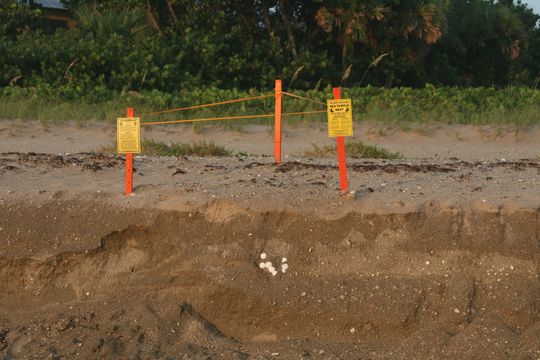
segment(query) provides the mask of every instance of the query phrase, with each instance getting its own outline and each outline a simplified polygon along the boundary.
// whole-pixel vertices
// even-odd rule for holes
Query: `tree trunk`
[[[344,70],[346,66],[346,58],[348,51],[348,43],[349,43],[348,39],[343,39],[341,43],[341,61],[342,69]]]
[[[279,42],[274,30],[270,16],[270,5],[268,1],[269,0],[263,0],[262,5],[263,7],[262,11],[263,21],[266,31],[268,34],[270,38],[270,40],[273,46],[277,47],[279,46],[278,42]]]
[[[171,0],[166,0],[168,9],[171,17],[174,24],[178,24],[179,22],[179,21],[175,13]]]
[[[248,0],[244,0],[244,8],[242,12],[242,17],[247,30],[247,32],[249,39],[249,48],[253,48],[255,40],[256,27],[257,21],[255,9],[252,1]]]
[[[147,0],[147,15],[153,27],[157,30],[160,35],[162,34],[162,31],[153,13],[152,4],[151,6],[150,0]]]
[[[290,23],[289,19],[286,13],[286,0],[280,0],[279,2],[281,17],[285,28],[287,32],[288,37],[291,47],[291,51],[295,60],[298,60],[298,55],[297,51],[294,37]]]
[[[262,14],[263,16],[263,20],[266,30],[271,38],[273,39],[274,35],[270,18],[269,11],[269,7],[268,0],[263,0],[262,7],[263,5],[263,10]]]

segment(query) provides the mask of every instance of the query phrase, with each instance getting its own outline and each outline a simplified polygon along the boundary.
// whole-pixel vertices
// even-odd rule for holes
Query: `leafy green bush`
[[[519,2],[475,0],[465,1],[413,0],[361,2],[355,1],[255,1],[209,0],[205,1],[139,0],[62,0],[75,17],[77,29],[72,31],[58,30],[39,25],[46,22],[46,13],[32,0],[2,0],[0,7],[0,88],[13,85],[31,88],[52,88],[58,90],[62,97],[74,99],[85,97],[103,101],[108,99],[107,91],[122,93],[158,90],[167,93],[203,87],[233,89],[268,88],[277,76],[283,78],[286,88],[318,89],[329,84],[403,86],[419,87],[431,82],[439,85],[502,86],[509,84],[533,85],[539,72],[540,39],[539,16]]]
[[[142,114],[142,121],[157,121],[243,115],[270,114],[274,113],[274,100],[272,96],[263,99],[193,110],[155,115],[144,115],[150,112],[254,96],[261,94],[272,94],[272,89],[260,91],[256,90],[220,89],[211,87],[181,90],[169,93],[155,90],[136,92],[122,92],[99,88],[88,94],[79,94],[76,90],[42,84],[32,88],[6,87],[0,90],[0,118],[21,119],[48,121],[84,121],[93,120],[113,122],[116,118],[124,114],[128,106],[135,107],[136,114]],[[526,126],[539,123],[540,91],[521,87],[510,87],[502,89],[488,88],[455,88],[449,87],[435,88],[431,86],[422,89],[400,88],[388,89],[369,87],[344,89],[343,98],[352,98],[355,121],[370,121],[390,123],[404,123],[411,122],[457,124],[513,124]],[[323,105],[285,96],[283,102],[283,113],[324,110]],[[322,102],[332,97],[330,87],[319,91],[293,91],[299,95]],[[326,121],[326,113],[312,115],[283,117],[288,123]],[[260,124],[272,124],[273,118],[227,121],[227,125]]]

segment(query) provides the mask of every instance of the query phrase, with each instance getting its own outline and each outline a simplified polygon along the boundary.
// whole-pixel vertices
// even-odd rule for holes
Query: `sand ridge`
[[[160,158],[141,156],[135,157],[135,195],[123,196],[123,157],[89,152],[60,153],[17,151],[0,152],[0,333],[0,353],[7,358],[150,358],[305,359],[510,358],[527,359],[540,357],[540,220],[540,162],[533,153],[538,149],[529,145],[524,157],[514,158],[463,159],[432,157],[385,160],[355,159],[348,162],[352,194],[340,195],[335,161],[291,156],[278,166],[267,156],[234,156],[222,158]],[[274,276],[259,267],[261,253],[277,265],[286,257],[289,269]]]

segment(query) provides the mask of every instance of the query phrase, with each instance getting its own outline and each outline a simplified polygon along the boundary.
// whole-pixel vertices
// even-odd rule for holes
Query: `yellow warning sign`
[[[327,104],[328,124],[328,137],[347,136],[353,136],[352,108],[352,104],[351,99],[335,99],[333,100],[328,100]]]
[[[140,118],[117,118],[117,147],[118,153],[141,153],[140,142]]]

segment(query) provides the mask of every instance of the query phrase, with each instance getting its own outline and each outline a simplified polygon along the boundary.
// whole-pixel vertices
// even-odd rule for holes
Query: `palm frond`
[[[352,64],[347,67],[347,68],[344,72],[341,79],[340,84],[340,86],[348,79],[351,73],[352,68]]]
[[[301,72],[304,68],[306,66],[302,65],[296,70],[290,80],[288,88],[292,88],[293,83],[295,82]]]
[[[365,77],[370,69],[377,66],[382,60],[385,57],[389,55],[389,53],[384,53],[380,55],[373,59],[366,69],[360,81],[358,86],[361,86]]]

